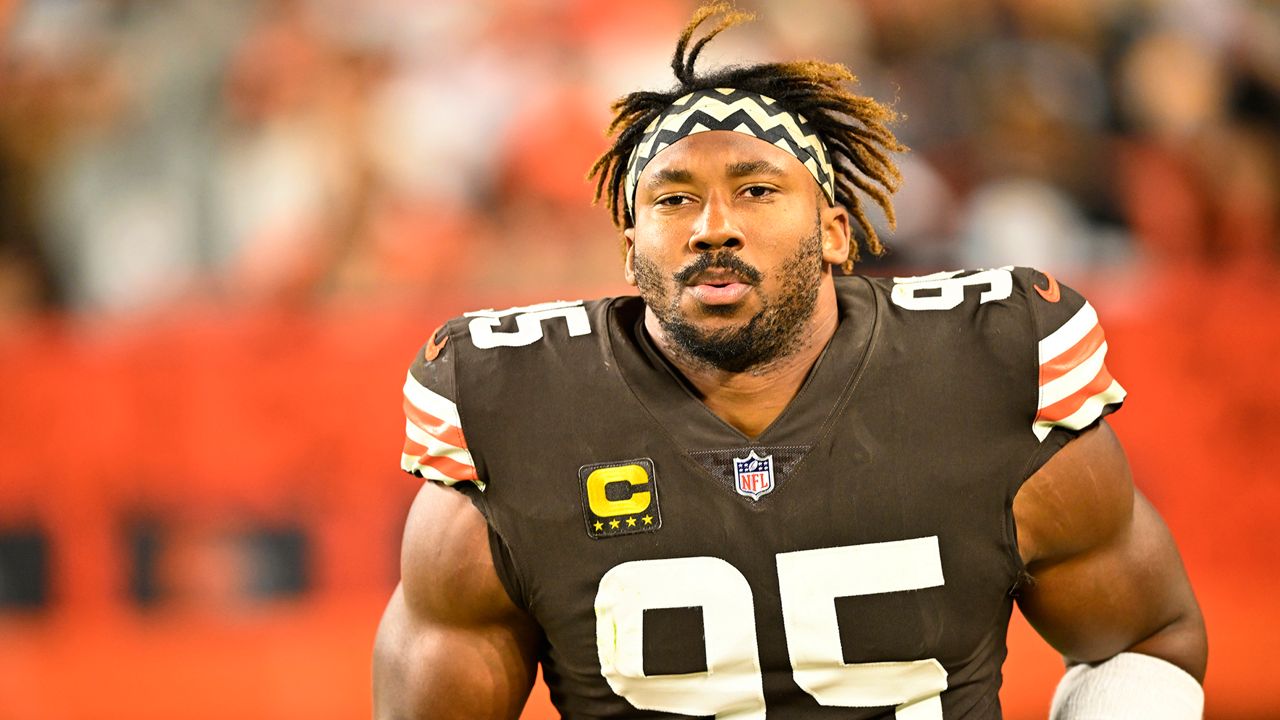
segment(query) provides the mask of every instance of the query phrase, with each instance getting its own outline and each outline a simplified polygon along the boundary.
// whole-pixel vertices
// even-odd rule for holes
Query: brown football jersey
[[[841,324],[791,404],[761,436],[749,439],[710,412],[651,343],[643,328],[644,303],[633,297],[468,313],[434,334],[406,379],[407,440],[401,463],[406,471],[467,490],[488,521],[495,565],[512,599],[534,617],[546,634],[542,662],[553,701],[566,718],[893,718],[928,720],[1000,717],[998,693],[1012,598],[1022,572],[1010,505],[1021,484],[1078,432],[1121,404],[1125,393],[1105,369],[1106,342],[1092,306],[1050,276],[1028,269],[1002,268],[895,279],[837,278]]]

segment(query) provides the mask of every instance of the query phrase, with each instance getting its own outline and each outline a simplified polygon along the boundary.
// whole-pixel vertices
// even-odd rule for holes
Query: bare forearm
[[[373,663],[373,715],[376,720],[460,720],[474,718],[489,720],[512,720],[518,718],[533,681],[534,667],[529,645],[523,634],[510,632],[503,628],[457,628],[428,625],[415,621],[405,607],[401,593],[397,591],[385,614],[375,643]]]
[[[1173,538],[1154,507],[1134,487],[1124,454],[1110,429],[1104,423],[1073,440],[1023,487],[1014,502],[1020,548],[1033,581],[1021,591],[1018,604],[1029,621],[1070,663],[1098,663],[1128,651],[1166,660],[1198,680],[1204,677],[1207,644],[1202,617]]]
[[[1170,533],[1150,503],[1138,494],[1135,501],[1134,523],[1126,552],[1110,559],[1101,571],[1092,575],[1098,587],[1086,598],[1075,597],[1076,619],[1085,622],[1086,628],[1069,633],[1072,637],[1064,647],[1069,658],[1093,662],[1121,652],[1136,652],[1163,659],[1181,668],[1198,680],[1203,680],[1207,659],[1207,639],[1202,615]],[[1076,575],[1077,585],[1088,580]]]
[[[1162,659],[1174,664],[1186,671],[1198,681],[1203,683],[1207,665],[1207,636],[1202,615],[1197,607],[1192,607],[1174,621],[1151,636],[1134,645],[1130,650]]]

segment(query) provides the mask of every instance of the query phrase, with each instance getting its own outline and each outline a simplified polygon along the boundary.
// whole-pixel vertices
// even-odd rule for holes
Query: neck
[[[687,379],[703,402],[713,413],[748,437],[753,439],[763,433],[784,410],[797,393],[812,368],[835,333],[838,325],[838,313],[834,285],[829,279],[820,290],[815,310],[799,334],[799,341],[791,351],[762,365],[739,372],[726,371],[698,360],[679,350],[665,333],[655,315],[646,309],[645,326],[659,350]]]

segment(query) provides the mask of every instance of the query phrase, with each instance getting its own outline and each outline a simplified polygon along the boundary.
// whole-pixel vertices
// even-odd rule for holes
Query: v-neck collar
[[[638,400],[684,452],[733,447],[793,445],[811,446],[825,436],[850,399],[874,346],[879,326],[879,309],[872,283],[862,277],[836,279],[839,325],[798,391],[780,415],[757,438],[750,438],[714,414],[694,393],[688,382],[653,344],[643,327],[644,303],[638,296],[616,299],[610,309],[609,327],[611,351],[623,378]]]

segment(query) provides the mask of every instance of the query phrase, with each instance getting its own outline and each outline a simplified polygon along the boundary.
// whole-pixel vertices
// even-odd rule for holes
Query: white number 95
[[[631,561],[612,568],[602,578],[595,601],[598,651],[603,676],[615,692],[639,709],[739,720],[766,718],[766,710],[755,625],[753,595],[745,576],[729,563],[713,556]],[[940,693],[947,687],[947,673],[937,660],[845,664],[840,644],[834,598],[938,587],[944,585],[937,536],[907,540],[782,553],[775,556],[787,642],[795,682],[822,705],[840,707],[896,707],[897,720],[942,720]],[[646,609],[702,607],[704,622],[707,671],[674,675],[643,675],[643,616]]]

